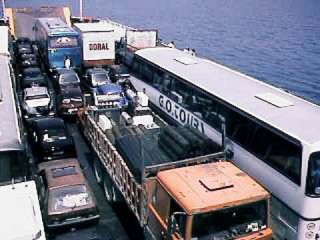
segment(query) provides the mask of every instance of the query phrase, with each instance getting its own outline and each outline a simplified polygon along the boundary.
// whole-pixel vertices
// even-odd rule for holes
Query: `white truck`
[[[46,239],[38,197],[36,185],[34,181],[26,181],[28,182],[13,183],[9,185],[0,186],[0,213],[1,211],[0,220],[0,224],[1,228],[0,235],[0,239],[5,240],[44,240]]]
[[[81,42],[83,63],[83,67],[87,68],[88,67],[92,67],[112,65],[115,59],[115,41],[114,30],[109,26],[111,25],[101,22],[96,23],[78,23],[74,24],[75,30],[79,32],[81,38]]]

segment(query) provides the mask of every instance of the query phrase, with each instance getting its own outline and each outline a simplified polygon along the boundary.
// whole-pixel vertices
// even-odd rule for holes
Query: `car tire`
[[[95,177],[97,182],[100,184],[102,183],[103,179],[101,164],[98,159],[95,159],[93,164]]]

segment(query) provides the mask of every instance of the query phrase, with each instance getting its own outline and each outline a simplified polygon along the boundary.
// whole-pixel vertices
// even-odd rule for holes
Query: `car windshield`
[[[94,82],[100,83],[104,83],[108,80],[108,76],[104,73],[96,73],[92,75],[92,78]]]
[[[85,185],[76,185],[72,186],[68,186],[50,190],[49,195],[49,204],[52,211],[59,211],[69,209],[73,209],[75,208],[84,206],[92,203],[92,198]]]
[[[63,140],[67,139],[66,133],[64,129],[60,127],[58,128],[47,129],[42,132],[42,138],[43,142],[53,142],[57,140]]]
[[[74,83],[78,83],[79,81],[79,80],[76,74],[74,73],[68,73],[66,74],[62,74],[60,78],[60,83],[63,84]]]
[[[230,236],[232,236],[232,239],[239,237],[239,236],[260,230],[266,228],[267,220],[267,201],[260,201],[258,202],[249,204],[242,206],[229,208],[224,210],[200,214],[195,215],[193,219],[192,237],[199,240],[220,239],[231,239]]]
[[[43,94],[41,95],[28,96],[27,95],[26,100],[33,100],[40,99],[49,98],[49,95],[45,94]]]
[[[78,41],[77,37],[73,36],[59,36],[57,37],[50,37],[49,40],[49,46],[52,48],[60,48],[77,47],[78,45]]]
[[[315,152],[310,155],[310,158],[308,167],[308,171],[306,189],[306,194],[310,196],[319,197],[320,197],[320,152]]]

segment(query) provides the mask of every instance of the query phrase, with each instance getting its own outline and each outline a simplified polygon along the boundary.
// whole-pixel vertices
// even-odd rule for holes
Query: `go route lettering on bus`
[[[187,125],[191,126],[195,128],[204,134],[205,134],[204,128],[204,124],[199,118],[195,116],[191,113],[183,108],[179,105],[170,99],[162,95],[160,95],[158,101],[160,108],[162,109],[169,115],[177,121],[181,123],[183,125]]]

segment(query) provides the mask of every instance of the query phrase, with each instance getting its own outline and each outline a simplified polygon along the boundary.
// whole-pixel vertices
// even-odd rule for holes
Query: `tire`
[[[102,169],[101,170],[101,165],[98,159],[94,159],[93,168],[94,166],[94,173],[96,180],[99,184],[101,184],[103,180]]]

